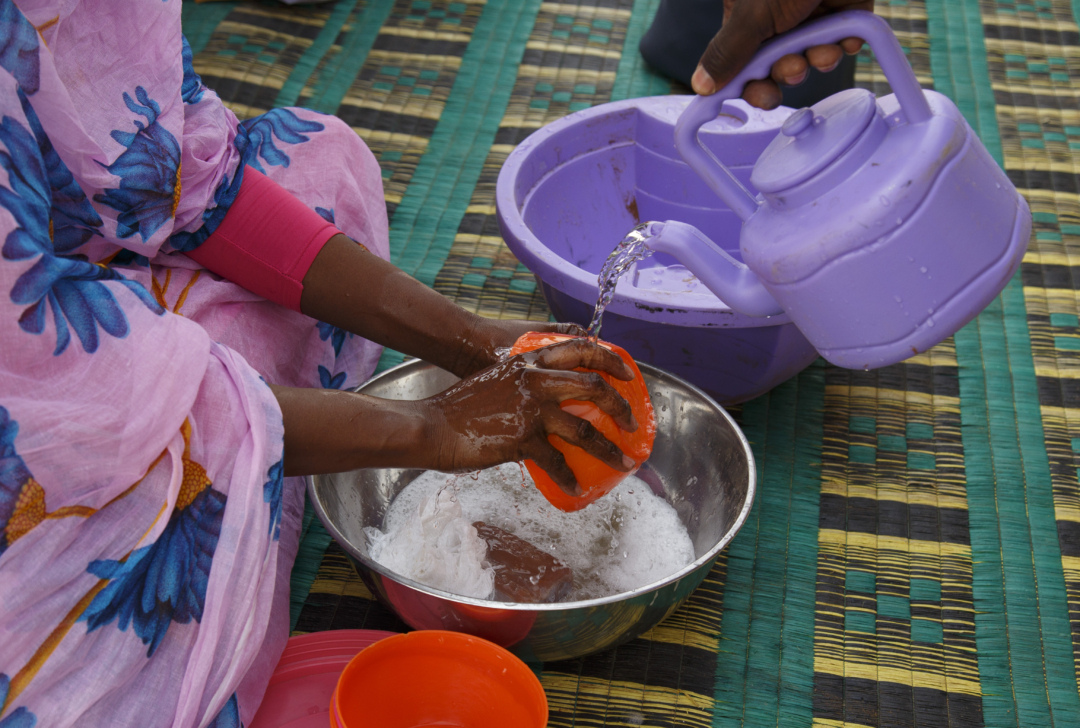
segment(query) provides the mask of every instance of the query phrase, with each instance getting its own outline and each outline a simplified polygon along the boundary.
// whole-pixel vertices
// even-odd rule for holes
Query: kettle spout
[[[761,317],[781,314],[783,310],[752,271],[746,265],[735,259],[692,225],[675,221],[651,224],[650,231],[654,236],[647,242],[652,251],[670,254],[682,263],[714,294],[732,309],[745,315]]]

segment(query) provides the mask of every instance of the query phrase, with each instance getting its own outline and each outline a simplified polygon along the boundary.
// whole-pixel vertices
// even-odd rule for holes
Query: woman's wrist
[[[509,331],[497,321],[468,313],[469,319],[464,322],[464,331],[452,372],[462,378],[493,365],[499,361],[498,350],[511,347],[518,336]]]

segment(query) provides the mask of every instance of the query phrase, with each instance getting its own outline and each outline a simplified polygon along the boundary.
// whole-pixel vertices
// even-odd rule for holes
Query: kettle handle
[[[698,132],[703,125],[717,117],[724,101],[739,96],[746,82],[754,79],[768,77],[772,63],[788,53],[799,53],[811,46],[836,42],[849,37],[860,37],[868,42],[886,76],[908,123],[916,124],[931,118],[932,111],[895,35],[886,21],[868,11],[852,10],[833,14],[799,28],[780,35],[763,45],[744,69],[721,90],[712,95],[695,97],[679,118],[675,130],[675,144],[681,156],[723,201],[744,221],[748,220],[760,203],[698,139]]]

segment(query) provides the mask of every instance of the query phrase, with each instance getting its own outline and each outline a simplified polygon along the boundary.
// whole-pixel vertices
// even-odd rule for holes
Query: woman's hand
[[[435,397],[419,401],[386,400],[350,392],[271,386],[283,414],[285,437],[284,467],[287,476],[339,472],[368,467],[422,468],[449,471],[474,470],[528,458],[538,463],[567,494],[580,494],[575,478],[561,454],[546,440],[552,434],[578,446],[619,471],[628,472],[635,464],[588,422],[564,412],[559,405],[568,399],[592,402],[629,432],[637,429],[629,404],[598,373],[572,371],[577,368],[589,368],[629,382],[635,376],[616,354],[581,338],[512,357],[480,372]]]
[[[530,332],[555,333],[577,336],[585,336],[586,332],[581,326],[571,323],[552,323],[521,320],[500,320],[477,317],[470,332],[465,338],[452,371],[457,375],[463,378],[494,365],[500,362],[508,352],[520,336]]]
[[[710,95],[723,88],[747,65],[763,42],[776,35],[792,29],[807,19],[844,10],[859,9],[873,11],[873,0],[725,0],[724,23],[704,53],[692,80],[693,90],[700,95]],[[859,38],[845,38],[838,44],[818,45],[806,50],[805,55],[795,54],[785,55],[772,65],[771,78],[748,82],[742,91],[742,98],[752,105],[771,110],[780,104],[782,96],[778,83],[794,87],[806,80],[810,65],[825,73],[836,67],[844,53],[857,54],[864,41]]]
[[[580,495],[579,485],[562,455],[546,438],[554,434],[618,470],[627,473],[636,464],[588,422],[563,411],[559,404],[568,399],[591,402],[613,418],[622,429],[633,432],[638,427],[627,401],[597,373],[572,371],[578,367],[601,371],[626,382],[635,376],[617,355],[584,339],[575,339],[505,359],[423,403],[431,413],[437,449],[436,469],[447,471],[477,470],[510,461],[533,460],[569,495]]]

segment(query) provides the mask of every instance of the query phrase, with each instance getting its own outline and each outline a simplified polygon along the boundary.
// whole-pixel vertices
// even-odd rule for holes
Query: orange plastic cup
[[[629,475],[634,473],[650,456],[655,436],[655,417],[646,385],[639,369],[631,356],[624,349],[600,340],[600,345],[616,353],[634,371],[635,379],[628,382],[616,379],[602,372],[601,376],[627,400],[639,425],[638,430],[632,433],[622,430],[611,417],[589,402],[569,400],[562,403],[562,409],[589,422],[636,463],[635,469],[627,473],[616,470],[577,447],[554,435],[548,435],[549,442],[562,453],[575,476],[583,494],[577,497],[567,495],[533,460],[526,460],[526,465],[539,490],[552,505],[564,511],[575,511],[583,508],[608,493]],[[531,332],[520,337],[511,349],[511,356],[578,337],[560,334]]]
[[[466,726],[470,728],[545,728],[548,717],[547,700],[539,680],[523,662],[505,649],[483,639],[457,632],[426,630],[407,633],[383,639],[360,652],[343,671],[332,699],[330,724],[337,728],[423,728],[427,726]]]

